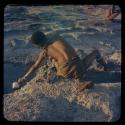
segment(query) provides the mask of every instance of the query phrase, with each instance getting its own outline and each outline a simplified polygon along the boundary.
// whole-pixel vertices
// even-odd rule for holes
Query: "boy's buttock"
[[[60,67],[58,67],[57,72],[58,70],[57,75],[59,75],[65,77],[65,78],[69,78],[82,79],[83,75],[85,71],[83,70],[83,66],[81,61],[79,57],[77,56],[75,57],[69,62],[65,64]]]

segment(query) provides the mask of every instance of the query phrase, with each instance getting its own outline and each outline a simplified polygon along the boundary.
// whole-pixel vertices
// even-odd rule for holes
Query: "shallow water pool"
[[[12,92],[12,83],[17,80],[17,79],[25,74],[28,69],[29,69],[30,65],[16,64],[9,63],[5,63],[4,66],[4,93],[8,93]]]

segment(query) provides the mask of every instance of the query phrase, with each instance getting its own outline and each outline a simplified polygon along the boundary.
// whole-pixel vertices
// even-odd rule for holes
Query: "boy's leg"
[[[101,56],[100,52],[97,50],[95,50],[92,52],[83,59],[82,61],[86,70],[88,69],[91,64],[92,64],[95,59],[96,59],[96,61],[105,67],[106,66],[106,62],[105,61]]]
[[[76,87],[77,92],[81,92],[85,90],[85,89],[89,89],[93,87],[95,85],[91,82],[93,81],[81,81],[83,82],[79,81],[78,82],[77,89]]]
[[[106,64],[105,60],[102,58],[100,52],[97,50],[95,50],[88,55],[82,60],[83,64],[84,68],[83,66],[84,70],[84,71],[88,71],[87,70],[91,64],[92,64],[95,59],[96,59],[97,62],[104,66],[105,69]],[[78,81],[78,85],[77,90],[78,92],[85,91],[83,90],[88,89],[94,86],[95,85],[91,82],[93,81],[84,81],[84,77],[83,79],[79,79]]]

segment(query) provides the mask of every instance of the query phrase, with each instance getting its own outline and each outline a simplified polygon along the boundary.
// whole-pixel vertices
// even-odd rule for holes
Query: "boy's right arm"
[[[24,80],[26,80],[27,77],[32,74],[35,69],[37,68],[44,58],[45,56],[43,51],[42,54],[41,52],[37,60],[36,61],[31,67],[26,74],[22,77],[18,79],[18,82],[20,82]]]

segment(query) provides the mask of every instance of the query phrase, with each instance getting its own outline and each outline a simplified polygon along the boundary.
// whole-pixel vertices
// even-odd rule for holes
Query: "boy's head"
[[[31,43],[32,43],[41,47],[44,47],[47,43],[48,40],[47,39],[44,33],[40,32],[41,31],[37,31],[33,33],[31,37],[31,41],[30,39]]]

